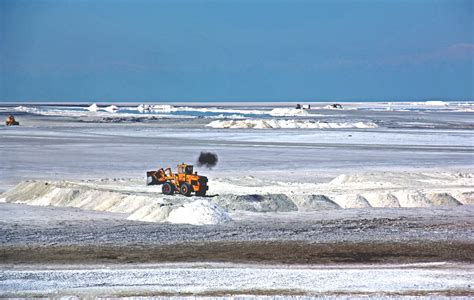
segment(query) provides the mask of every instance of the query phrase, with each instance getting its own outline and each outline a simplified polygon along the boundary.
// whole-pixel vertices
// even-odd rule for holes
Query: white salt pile
[[[340,206],[329,198],[328,196],[315,194],[310,195],[301,195],[292,197],[293,202],[295,203],[300,211],[308,211],[317,210],[315,211],[324,210],[341,209],[341,206]]]
[[[437,106],[448,106],[448,103],[447,103],[443,101],[425,101],[424,105]]]
[[[144,206],[138,209],[127,218],[129,220],[134,220],[150,222],[166,222],[180,224],[205,225],[215,225],[231,221],[231,217],[221,208],[213,202],[208,200],[197,200],[190,202],[185,202],[180,205],[175,205],[160,203],[156,203]]]
[[[254,178],[213,180],[212,184],[213,190],[219,194],[210,201],[204,198],[186,197],[181,195],[167,196],[162,194],[159,187],[154,186],[146,187],[136,181],[104,182],[100,181],[78,182],[25,181],[0,195],[0,202],[23,203],[28,205],[74,207],[82,209],[113,212],[127,214],[129,220],[194,224],[198,225],[209,224],[220,224],[232,220],[227,212],[242,211],[260,213],[303,211],[313,211],[357,208],[362,209],[376,207],[389,208],[454,206],[474,204],[474,193],[472,189],[472,173],[367,172],[367,173],[341,175],[328,183],[318,183],[270,182]]]
[[[111,105],[105,108],[105,110],[109,112],[113,113],[119,110],[119,108],[118,107],[114,105]]]
[[[287,108],[275,108],[271,110],[269,114],[273,116],[294,116],[307,115],[308,113],[307,111],[303,109]]]
[[[208,200],[199,200],[188,203],[184,203],[184,205],[175,209],[170,212],[168,218],[165,220],[171,223],[183,223],[196,225],[213,224],[218,224],[227,222],[231,221],[230,216],[222,209],[214,203]]]
[[[117,191],[105,190],[68,182],[27,181],[20,184],[0,196],[0,202],[24,203],[29,205],[46,206],[73,207],[90,210],[104,211],[130,214],[127,219],[132,220],[154,222],[168,222],[200,225],[209,224],[219,224],[231,220],[229,215],[213,202],[206,200],[191,201],[191,199],[176,195],[168,199],[164,198],[156,199],[156,194],[146,194],[138,195]]]
[[[370,122],[330,122],[307,120],[295,120],[265,119],[247,119],[243,120],[215,120],[206,125],[207,127],[216,128],[241,128],[264,129],[336,129],[359,128],[361,129],[370,128],[378,128],[377,124]]]
[[[359,194],[355,194],[357,195],[336,195],[334,198],[334,202],[335,202],[340,206],[344,208],[367,208],[371,207],[371,206],[365,197]]]
[[[152,108],[153,111],[156,112],[163,112],[167,113],[172,112],[177,110],[174,106],[170,105],[154,105]]]
[[[23,112],[34,112],[38,110],[37,108],[31,107],[22,106],[18,106],[14,108],[16,109],[15,110]]]
[[[391,193],[382,193],[378,192],[380,193],[364,193],[364,198],[367,200],[371,207],[382,207],[393,208],[397,208],[401,207],[399,202],[396,196],[395,196]]]
[[[92,112],[97,112],[99,109],[98,105],[94,103],[95,104],[93,104],[86,108],[88,110]]]

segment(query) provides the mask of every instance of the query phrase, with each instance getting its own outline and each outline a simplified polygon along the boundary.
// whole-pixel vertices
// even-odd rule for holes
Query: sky
[[[474,1],[450,0],[442,1],[414,0],[332,1],[233,0],[198,1],[182,0],[169,1],[125,0],[0,0],[0,101],[213,101],[355,101],[474,100]]]

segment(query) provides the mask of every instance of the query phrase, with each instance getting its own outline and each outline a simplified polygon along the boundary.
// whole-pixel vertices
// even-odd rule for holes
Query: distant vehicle
[[[207,181],[208,182],[207,177],[198,175],[197,172],[193,172],[193,166],[182,163],[177,166],[177,173],[173,174],[171,168],[162,169],[162,168],[156,171],[148,171],[146,185],[162,185],[162,192],[166,195],[172,195],[177,192],[185,196],[190,196],[194,192],[198,196],[205,196],[208,189]]]
[[[296,104],[295,110],[296,109],[311,109],[311,105],[310,104],[306,104],[300,105],[302,104]]]
[[[6,126],[14,126],[19,125],[19,122],[15,120],[14,116],[13,115],[9,115],[6,120]]]

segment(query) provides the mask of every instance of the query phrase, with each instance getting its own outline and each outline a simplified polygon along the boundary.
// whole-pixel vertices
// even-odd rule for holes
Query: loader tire
[[[191,186],[187,183],[182,183],[180,187],[180,193],[185,196],[189,197],[191,194],[192,190]]]
[[[199,189],[196,193],[196,196],[205,196],[206,194],[206,189],[202,189],[203,188]]]
[[[169,182],[164,182],[162,186],[162,190],[163,194],[168,195],[173,195],[174,193],[174,188],[173,184],[172,184]]]

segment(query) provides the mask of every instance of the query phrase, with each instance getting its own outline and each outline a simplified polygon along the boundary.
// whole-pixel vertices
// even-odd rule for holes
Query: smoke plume
[[[208,168],[211,168],[217,165],[218,159],[217,154],[209,152],[201,152],[197,162],[198,166],[204,166]]]

